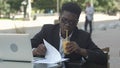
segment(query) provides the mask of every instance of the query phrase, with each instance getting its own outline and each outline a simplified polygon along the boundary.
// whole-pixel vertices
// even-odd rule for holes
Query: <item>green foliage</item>
[[[5,0],[0,0],[0,17],[2,13],[2,15],[4,15],[4,17],[7,17],[8,18],[9,17],[9,12],[10,12],[10,5],[6,3],[6,1]],[[1,18],[1,17],[0,18]]]
[[[80,5],[83,10],[85,9],[85,2],[89,1],[93,4],[96,11],[105,11],[106,12],[115,10],[115,11],[119,9],[120,11],[120,6],[119,8],[120,4],[120,0],[58,0],[59,2],[59,8],[61,8],[62,4],[66,2],[76,2]],[[33,0],[32,5],[32,9],[37,11],[38,10],[39,10],[43,12],[46,10],[52,10],[56,12],[57,10],[57,0]],[[25,0],[0,0],[0,9],[2,10],[0,10],[2,13],[6,12],[10,12],[14,13],[15,12],[20,11],[22,3],[21,5],[21,3]],[[4,2],[6,3],[3,3]]]
[[[23,0],[7,0],[7,3],[10,4],[10,8],[12,12],[17,11],[21,10],[20,9],[20,8],[22,1],[25,1]]]
[[[56,10],[56,4],[57,6],[56,1],[57,0],[34,0],[33,4],[32,2],[32,7],[35,9],[46,9],[44,10],[51,9]]]
[[[96,11],[102,11],[107,12],[112,10],[116,7],[115,6],[114,0],[94,0],[94,6]]]

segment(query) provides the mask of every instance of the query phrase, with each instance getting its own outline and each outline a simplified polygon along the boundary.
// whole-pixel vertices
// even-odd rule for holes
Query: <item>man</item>
[[[79,63],[81,66],[85,64],[86,63],[91,63],[102,64],[106,64],[107,60],[105,55],[102,51],[102,50],[97,47],[93,42],[90,37],[90,34],[82,30],[79,30],[77,27],[79,16],[80,15],[82,10],[81,9],[76,3],[74,3],[68,2],[70,3],[65,3],[62,7],[59,18],[59,24],[54,24],[56,25],[51,24],[45,25],[43,26],[41,31],[34,36],[31,40],[32,44],[33,49],[34,47],[33,54],[35,56],[40,56],[44,57],[46,53],[47,50],[44,45],[43,40],[44,39],[52,45],[61,53],[62,57],[69,58],[69,61],[65,62],[63,65],[64,68],[72,68],[70,65],[70,63]],[[66,30],[68,30],[68,34],[69,42],[65,45],[67,45],[65,49],[66,49],[66,51],[70,54],[64,54],[63,52],[62,43],[62,39],[63,41],[66,37]],[[73,65],[73,68],[78,68],[79,67],[74,67]]]
[[[92,23],[94,11],[94,9],[91,5],[90,2],[87,2],[86,5],[85,14],[86,12],[86,18],[84,28],[85,26],[85,31],[88,31],[87,28],[89,24],[89,28],[90,32],[89,30],[90,34],[92,34]]]

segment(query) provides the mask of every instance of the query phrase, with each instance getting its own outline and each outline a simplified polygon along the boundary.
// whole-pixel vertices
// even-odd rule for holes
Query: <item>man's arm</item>
[[[45,33],[44,30],[45,32],[45,26],[43,26],[40,32],[35,35],[31,40],[31,44],[32,44],[33,51],[32,51],[34,56],[45,56],[46,50],[46,49],[43,42],[44,37]]]
[[[88,48],[86,49],[88,57],[87,60],[87,62],[91,62],[99,64],[104,64],[102,65],[107,64],[107,58],[104,52],[94,44],[90,37],[88,39],[88,44],[87,42]]]

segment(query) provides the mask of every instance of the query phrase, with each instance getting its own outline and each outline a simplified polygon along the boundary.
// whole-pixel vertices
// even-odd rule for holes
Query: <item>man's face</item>
[[[89,8],[90,5],[89,1],[88,3],[87,1],[86,6],[88,6]]]
[[[62,31],[64,34],[67,29],[69,32],[72,32],[77,25],[78,21],[78,18],[76,14],[66,11],[63,11],[59,18],[61,31]]]

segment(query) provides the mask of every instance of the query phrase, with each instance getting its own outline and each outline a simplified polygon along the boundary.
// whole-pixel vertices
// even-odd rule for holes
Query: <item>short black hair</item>
[[[80,16],[82,10],[78,4],[73,2],[68,2],[64,4],[63,5],[61,9],[61,12],[66,11],[68,11],[77,15],[79,19],[79,15]]]

